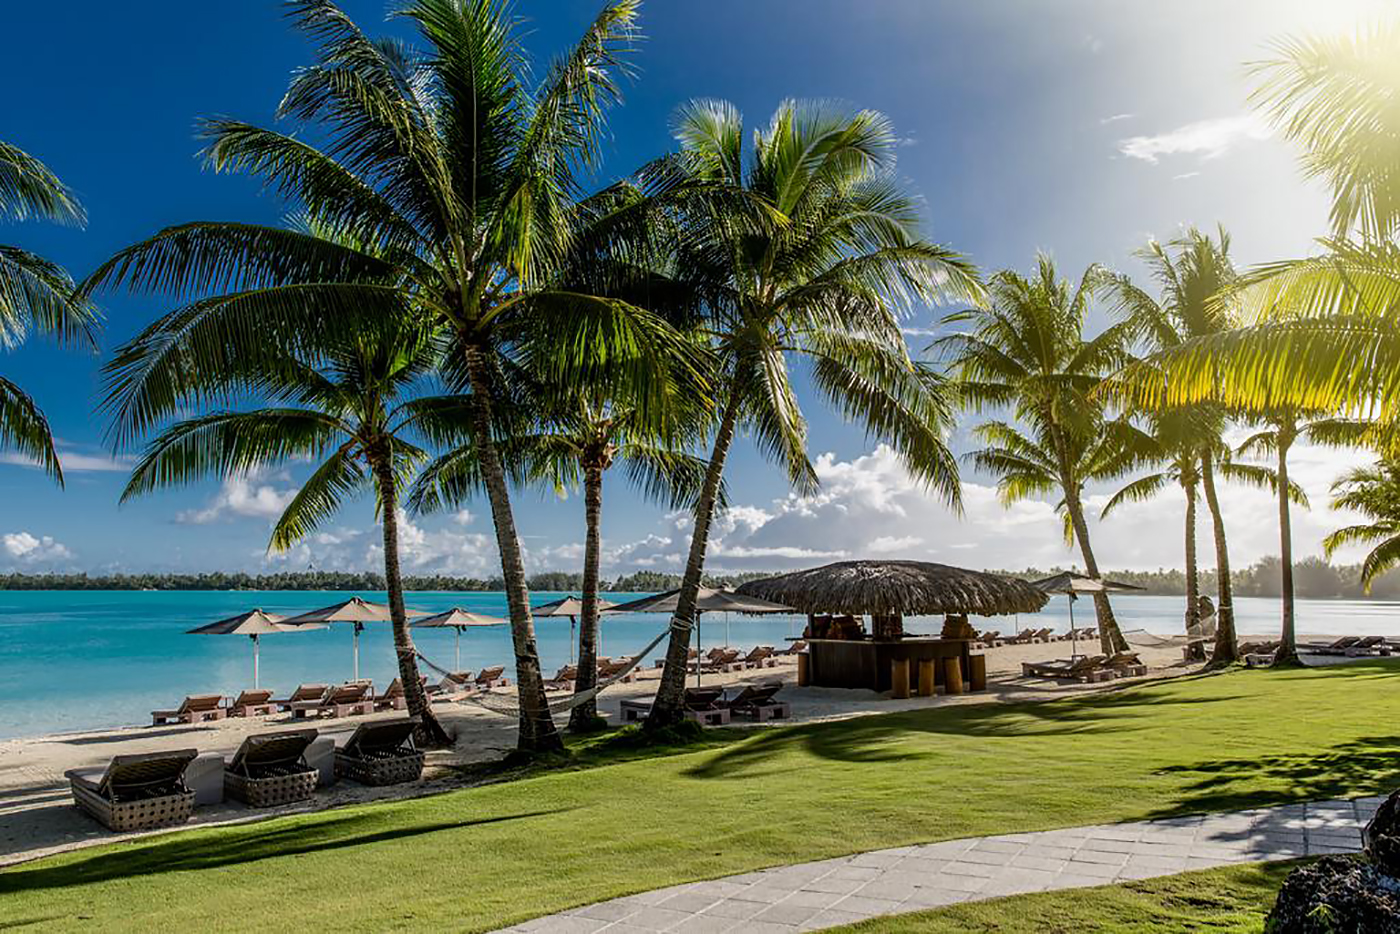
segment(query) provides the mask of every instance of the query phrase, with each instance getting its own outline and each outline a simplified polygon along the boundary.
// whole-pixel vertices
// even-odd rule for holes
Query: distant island
[[[305,571],[262,574],[211,572],[192,574],[161,573],[98,575],[79,573],[24,574],[14,573],[0,575],[0,590],[214,591],[380,591],[386,586],[382,574],[366,571]],[[1400,571],[1378,578],[1369,596],[1361,591],[1359,565],[1333,565],[1315,556],[1296,562],[1294,570],[1296,595],[1301,598],[1400,600]],[[1236,596],[1274,597],[1280,594],[1280,561],[1271,555],[1232,575]],[[1153,571],[1109,570],[1105,576],[1141,587],[1145,595],[1169,596],[1185,594],[1185,577],[1181,569],[1160,569]],[[405,589],[416,591],[502,591],[501,577],[406,576]],[[602,581],[602,591],[652,593],[679,588],[680,575],[644,570]],[[532,591],[578,592],[581,588],[581,573],[553,571],[531,575],[526,582]],[[708,587],[733,588],[746,581],[773,575],[775,571],[706,573],[703,583]],[[995,572],[1032,580],[1053,575],[1064,568],[998,570]],[[1213,596],[1217,588],[1213,569],[1200,574],[1200,592]]]

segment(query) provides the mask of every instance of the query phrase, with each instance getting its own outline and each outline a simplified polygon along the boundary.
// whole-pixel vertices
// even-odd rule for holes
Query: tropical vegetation
[[[73,280],[62,267],[20,246],[0,244],[0,349],[12,349],[23,343],[30,333],[50,334],[62,344],[96,351],[99,316],[94,304],[75,293]],[[0,220],[19,221],[37,219],[82,226],[87,217],[75,194],[42,162],[10,143],[0,140]],[[61,486],[63,482],[62,468],[50,427],[37,403],[18,385],[0,375],[0,450],[11,450],[34,461]]]
[[[1386,456],[1372,466],[1356,468],[1346,473],[1333,484],[1333,508],[1358,512],[1368,522],[1337,529],[1324,540],[1324,547],[1329,557],[1340,548],[1349,545],[1366,545],[1370,549],[1360,567],[1360,582],[1366,593],[1370,593],[1373,585],[1384,573],[1400,564],[1400,462]]]

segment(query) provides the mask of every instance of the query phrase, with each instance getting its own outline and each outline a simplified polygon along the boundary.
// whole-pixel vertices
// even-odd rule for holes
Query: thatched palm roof
[[[804,613],[835,613],[912,616],[957,613],[992,615],[1039,611],[1047,601],[1047,594],[1024,581],[930,562],[899,560],[883,561],[861,560],[838,562],[811,569],[745,583],[736,589],[738,593],[784,603]]]

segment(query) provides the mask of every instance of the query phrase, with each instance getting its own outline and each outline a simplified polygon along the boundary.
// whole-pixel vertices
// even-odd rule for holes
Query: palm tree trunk
[[[1217,633],[1210,664],[1213,668],[1238,662],[1237,639],[1233,614],[1231,573],[1225,529],[1214,480],[1213,455],[1208,451],[1202,455],[1201,465],[1203,490],[1212,521],[1216,555],[1216,570],[1218,599],[1217,616]]]
[[[590,690],[595,686],[597,678],[597,638],[599,615],[600,522],[601,518],[603,472],[597,465],[585,465],[584,478],[586,533],[582,586],[582,603],[579,633],[577,676],[575,683],[576,694]],[[596,698],[592,697],[573,706],[569,728],[580,732],[594,730],[600,726],[597,711]]]
[[[1188,634],[1199,627],[1199,575],[1196,542],[1196,515],[1197,507],[1195,483],[1194,478],[1188,478],[1183,484],[1186,497],[1185,523],[1185,566],[1186,610],[1184,616],[1185,627]]]
[[[1278,447],[1278,498],[1281,563],[1281,589],[1282,605],[1281,644],[1275,655],[1275,665],[1283,664],[1294,665],[1301,664],[1297,651],[1295,627],[1295,611],[1288,473],[1287,458],[1296,433],[1296,426],[1291,421],[1280,425],[1277,433]]]
[[[670,637],[661,678],[645,728],[650,730],[676,723],[682,719],[687,657],[694,623],[696,601],[701,583],[710,527],[727,456],[736,428],[739,410],[739,392],[732,388],[714,442],[711,456],[694,515],[694,525],[688,558],[678,597],[676,614],[672,617]]]
[[[391,455],[386,446],[373,449],[369,457],[378,488],[382,513],[384,569],[399,676],[410,716],[418,718],[414,739],[420,747],[451,746],[452,740],[435,716],[419,675],[416,650],[407,621],[399,559],[397,519],[397,490]]]
[[[510,616],[517,682],[517,694],[520,707],[517,748],[523,752],[535,753],[563,750],[563,741],[550,713],[542,676],[521,551],[504,472],[492,433],[491,394],[489,373],[480,347],[471,346],[466,349],[466,363],[472,390],[473,438],[479,452],[483,483],[488,494]]]
[[[1074,483],[1062,476],[1061,481],[1065,499],[1065,506],[1069,513],[1076,538],[1079,543],[1087,575],[1096,578],[1101,575],[1090,543],[1088,529],[1078,491]],[[1108,655],[1127,650],[1128,645],[1119,628],[1106,592],[1093,593],[1102,654]]]

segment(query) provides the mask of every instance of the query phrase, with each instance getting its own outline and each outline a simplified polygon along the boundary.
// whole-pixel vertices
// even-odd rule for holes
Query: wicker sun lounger
[[[372,684],[365,682],[351,682],[332,689],[322,699],[315,701],[293,703],[291,708],[294,719],[325,716],[334,717],[368,714],[374,711],[374,700]]]
[[[221,706],[223,698],[220,694],[188,695],[176,709],[152,711],[152,725],[161,725],[168,722],[185,723],[196,723],[223,719],[228,711]]]
[[[755,686],[745,686],[735,697],[719,700],[716,705],[725,707],[733,714],[744,716],[759,721],[791,718],[791,709],[788,703],[773,699],[783,686],[782,682],[769,682]]]
[[[1138,654],[1133,652],[1118,652],[1113,655],[1104,663],[1106,667],[1111,669],[1120,677],[1131,677],[1147,675],[1148,668],[1142,663]]]
[[[271,700],[272,690],[258,689],[260,690],[244,690],[231,702],[227,709],[228,715],[236,717],[245,717],[269,715],[275,712],[276,706]]]
[[[175,751],[114,756],[103,769],[77,769],[66,772],[76,806],[113,831],[124,832],[182,824],[191,817],[196,794],[185,785],[184,772],[198,754],[194,748]]]
[[[338,777],[350,778],[364,785],[380,786],[415,781],[421,776],[425,755],[414,748],[412,734],[418,722],[416,718],[404,718],[360,725],[344,746],[335,752],[335,772]]]
[[[256,734],[246,737],[224,770],[224,790],[226,795],[254,807],[270,807],[311,798],[318,783],[319,771],[307,764],[305,757],[307,747],[317,738],[318,732],[314,728]]]
[[[1101,655],[1070,660],[1057,660],[1042,662],[1022,662],[1022,676],[1076,681],[1084,683],[1113,680],[1116,676],[1116,671],[1103,667],[1108,657]]]
[[[744,658],[740,660],[743,666],[749,668],[776,667],[773,646],[756,646]]]
[[[552,678],[545,680],[544,685],[548,690],[565,691],[572,691],[578,676],[577,666],[571,665],[560,666]]]
[[[270,701],[281,711],[291,710],[294,704],[322,700],[331,689],[329,684],[301,684],[285,699]]]
[[[508,686],[510,684],[509,679],[504,677],[504,666],[494,666],[494,667],[482,669],[474,680],[475,687],[479,689],[485,689]]]
[[[403,710],[407,708],[407,698],[400,678],[394,678],[383,694],[374,697],[374,705],[376,710],[386,710],[390,709]],[[427,690],[426,677],[420,675],[420,683],[423,683],[425,692]]]
[[[1358,636],[1346,636],[1329,643],[1306,643],[1298,645],[1299,651],[1313,654],[1330,655],[1345,655],[1348,649],[1352,648],[1363,640]]]
[[[686,688],[684,698],[685,716],[703,725],[727,725],[731,719],[731,712],[722,702],[724,692],[722,687],[713,688]],[[635,722],[645,719],[650,712],[652,704],[648,701],[624,699],[620,704],[620,711],[624,722]]]

